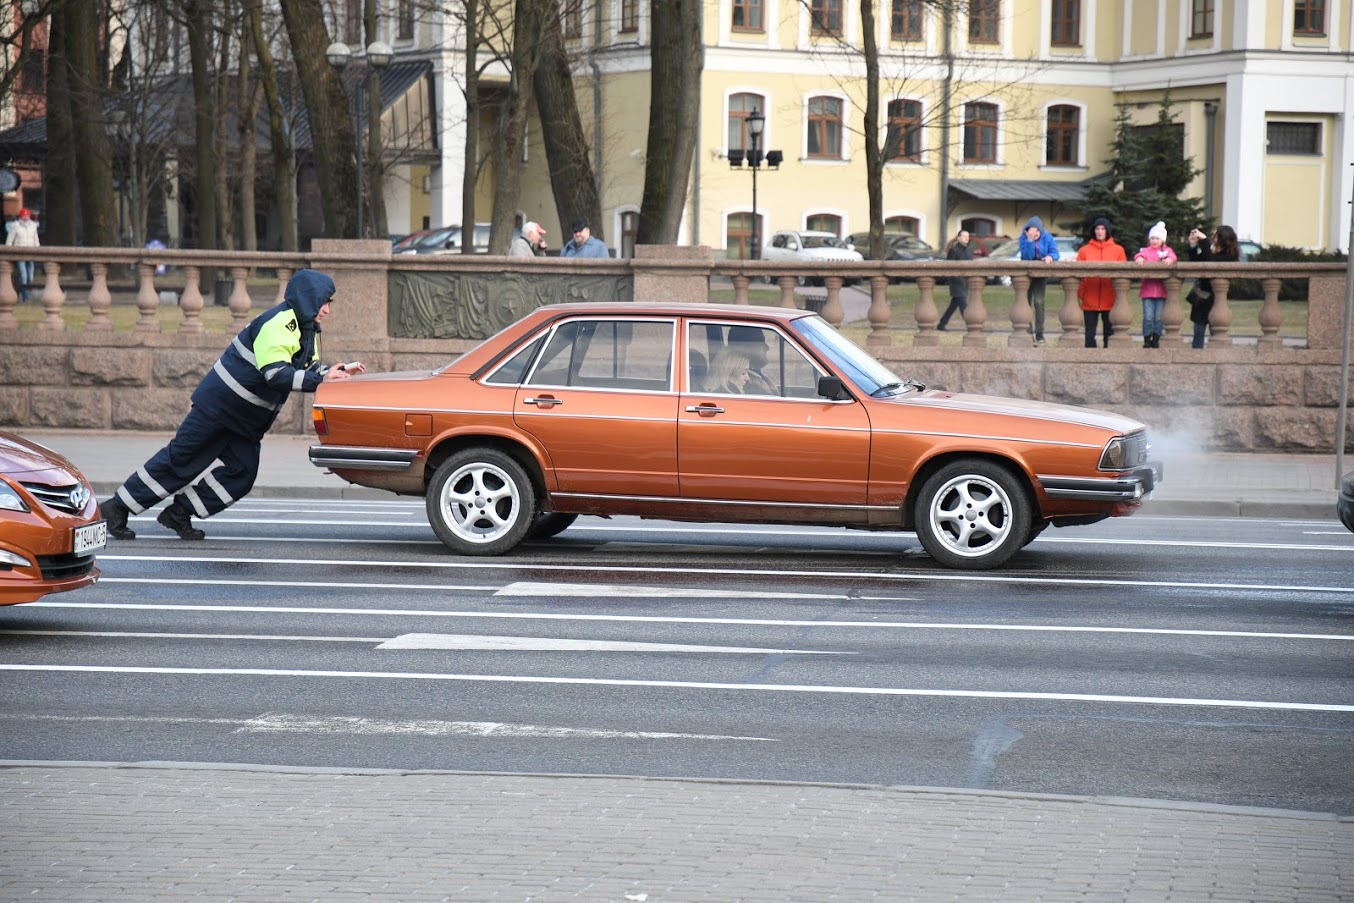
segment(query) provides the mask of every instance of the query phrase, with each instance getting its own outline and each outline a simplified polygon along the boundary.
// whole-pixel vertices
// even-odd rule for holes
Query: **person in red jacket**
[[[1095,348],[1096,320],[1098,316],[1103,324],[1104,347],[1108,347],[1113,331],[1109,316],[1115,300],[1114,286],[1110,278],[1082,278],[1077,291],[1083,313],[1085,328],[1085,348]],[[1126,252],[1111,236],[1110,222],[1104,217],[1098,217],[1093,224],[1093,238],[1080,248],[1077,255],[1077,261],[1102,262],[1126,262]]]

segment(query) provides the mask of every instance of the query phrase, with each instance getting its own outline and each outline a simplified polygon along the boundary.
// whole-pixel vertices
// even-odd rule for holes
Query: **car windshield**
[[[929,244],[915,236],[909,235],[904,235],[887,238],[889,243],[894,248],[909,250],[933,250]]]
[[[807,249],[818,248],[835,248],[846,249],[847,245],[840,239],[835,236],[818,236],[806,235],[803,239],[803,247]]]
[[[792,327],[802,339],[823,357],[830,361],[854,384],[866,394],[873,394],[885,387],[905,388],[916,384],[905,385],[906,381],[901,379],[820,317],[816,316],[806,316],[793,321]]]
[[[460,227],[450,227],[435,231],[414,243],[414,247],[424,247],[441,246],[452,237],[460,235]]]
[[[993,248],[990,252],[990,257],[1019,257],[1019,252],[1020,248],[1018,239],[1014,239],[1003,243]]]

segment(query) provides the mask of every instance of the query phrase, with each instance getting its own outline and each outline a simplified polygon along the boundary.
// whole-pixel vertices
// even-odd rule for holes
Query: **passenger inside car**
[[[745,394],[745,387],[749,380],[750,359],[746,353],[734,348],[724,348],[717,353],[706,377],[705,386],[706,391],[727,394]]]

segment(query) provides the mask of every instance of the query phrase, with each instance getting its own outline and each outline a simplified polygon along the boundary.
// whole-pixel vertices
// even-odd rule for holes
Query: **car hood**
[[[863,260],[863,256],[858,252],[846,249],[832,248],[812,248],[799,250],[796,254],[799,259],[830,261],[850,261],[857,262]]]
[[[0,432],[0,472],[12,477],[28,479],[39,476],[43,482],[59,485],[83,482],[78,471],[67,459],[50,449],[12,434]]]
[[[1119,433],[1129,433],[1146,428],[1139,421],[1109,412],[1089,408],[1038,401],[974,394],[956,393],[935,389],[929,389],[919,393],[896,396],[888,400],[908,405],[934,407],[952,411],[1043,420],[1050,420]]]

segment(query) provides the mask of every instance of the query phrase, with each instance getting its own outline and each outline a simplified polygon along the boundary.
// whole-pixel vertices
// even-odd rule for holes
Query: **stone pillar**
[[[50,260],[43,263],[45,282],[41,297],[45,316],[39,324],[39,329],[45,331],[61,331],[65,328],[62,313],[66,296],[60,285],[61,264]]]
[[[892,345],[892,338],[889,331],[891,313],[887,298],[888,276],[870,276],[871,302],[867,315],[872,329],[866,337],[866,348]]]
[[[710,268],[713,262],[710,248],[706,246],[637,245],[631,263],[633,270],[633,300],[638,303],[655,302],[675,302],[699,304],[709,303]],[[691,264],[704,264],[704,267],[693,265],[665,267],[664,262]]]
[[[1179,342],[1181,327],[1184,320],[1184,315],[1181,300],[1181,292],[1184,281],[1177,276],[1171,276],[1165,280],[1167,296],[1162,315],[1163,329],[1163,344],[1167,347],[1176,347]]]
[[[1028,295],[1030,284],[1030,276],[1023,274],[1017,274],[1012,277],[1012,286],[1014,298],[1010,313],[1012,331],[1008,338],[1008,346],[1019,346],[1032,347],[1034,338],[1030,330],[1032,324],[1033,312]]]
[[[200,290],[201,267],[188,265],[184,267],[185,279],[185,288],[178,302],[184,318],[179,329],[180,334],[201,334],[204,330],[201,315],[205,302]],[[228,328],[228,334],[235,335],[239,330]]]
[[[0,260],[0,330],[17,330],[19,326],[18,320],[13,312],[18,302],[18,295],[12,284],[14,264],[8,260]]]
[[[139,288],[136,298],[136,305],[140,314],[133,330],[140,333],[158,333],[162,331],[158,316],[159,298],[154,285],[154,273],[155,265],[151,263],[139,263],[137,267],[140,279]]]
[[[1282,323],[1282,314],[1279,304],[1280,278],[1268,277],[1262,280],[1264,300],[1259,316],[1262,334],[1258,341],[1259,346],[1263,348],[1274,348],[1282,345],[1282,339],[1279,334]]]
[[[1229,304],[1227,296],[1230,280],[1213,276],[1210,281],[1214,296],[1214,302],[1209,315],[1209,323],[1211,334],[1207,345],[1211,346],[1216,344],[1229,345],[1235,343],[1230,331],[1234,316]]]
[[[1059,282],[1064,295],[1064,300],[1059,312],[1059,320],[1062,332],[1058,344],[1077,348],[1084,343],[1084,321],[1080,307],[1078,295],[1080,281],[1077,277],[1065,276]]]
[[[919,330],[912,341],[915,347],[939,346],[940,337],[936,329],[939,318],[939,311],[934,299],[934,290],[937,279],[932,276],[917,276],[917,283],[920,295],[914,316]]]
[[[962,345],[966,347],[985,347],[987,343],[985,332],[987,314],[983,297],[984,280],[976,278],[970,280],[969,286],[970,290],[964,317],[967,330],[962,339]],[[1026,297],[1026,305],[1028,308],[1028,301]],[[1019,298],[1019,289],[1016,294]]]
[[[1125,277],[1112,277],[1112,282],[1115,298],[1109,317],[1113,333],[1108,342],[1110,347],[1128,347],[1132,342],[1131,333],[1132,312],[1128,298],[1132,280]]]
[[[841,276],[829,276],[825,278],[826,292],[826,298],[820,313],[832,326],[839,328],[844,318],[844,310],[840,301],[840,295],[844,280]],[[810,306],[806,304],[806,310]]]
[[[323,325],[321,350],[324,362],[330,364],[348,360],[362,360],[371,371],[389,369],[388,290],[388,268],[391,255],[391,243],[384,240],[314,239],[309,266],[332,277],[336,287],[331,313]]]
[[[110,332],[114,329],[109,314],[111,303],[111,296],[107,283],[108,264],[94,261],[90,266],[92,277],[92,284],[88,300],[91,316],[85,327],[86,332]]]

